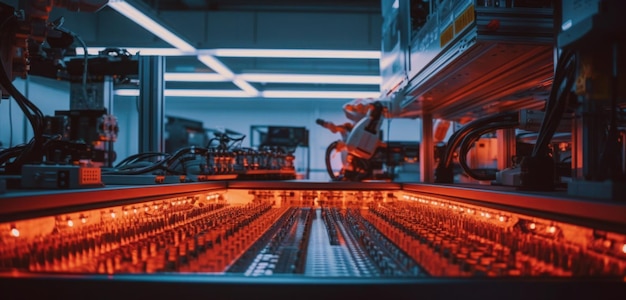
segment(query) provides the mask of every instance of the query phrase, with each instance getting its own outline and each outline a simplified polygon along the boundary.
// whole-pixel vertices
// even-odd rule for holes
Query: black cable
[[[520,125],[518,122],[501,122],[497,123],[494,123],[482,128],[477,128],[468,133],[465,137],[460,144],[459,157],[459,163],[462,168],[468,176],[472,177],[473,179],[486,181],[487,180],[495,180],[495,174],[479,174],[469,167],[467,163],[467,155],[473,143],[480,139],[481,136],[487,133],[497,130],[501,129],[514,128]]]
[[[144,153],[140,153],[132,155],[119,162],[114,168],[118,168],[126,165],[132,163],[136,162],[136,161],[159,156],[168,157],[169,155],[168,153],[160,152],[148,152]]]
[[[6,72],[7,69],[2,60],[0,58],[0,83],[14,99],[28,120],[32,127],[34,136],[32,142],[28,143],[25,148],[20,148],[22,151],[13,162],[15,169],[19,169],[22,164],[32,161],[37,161],[41,159],[41,147],[43,143],[43,123],[44,117],[42,112],[31,102],[13,85],[12,80]],[[7,23],[16,16],[13,15],[4,20],[0,26],[0,32],[2,32]],[[17,172],[17,170],[12,170],[13,172]]]
[[[617,43],[614,43],[612,49],[613,62],[611,84],[611,98],[609,124],[608,132],[606,138],[600,158],[600,165],[605,172],[606,177],[600,179],[617,179],[623,175],[622,173],[621,166],[622,165],[618,142],[619,138],[619,132],[617,123],[618,115],[618,96],[619,92],[618,69],[618,47]]]
[[[335,150],[339,142],[340,141],[333,141],[327,148],[325,154],[325,162],[327,171],[332,181],[339,181],[342,179],[341,178],[335,175],[333,170],[332,168],[331,159],[332,151]]]
[[[133,175],[144,174],[158,170],[162,170],[167,172],[178,173],[182,173],[172,168],[177,166],[175,164],[181,164],[179,160],[182,156],[188,153],[197,154],[206,154],[209,150],[208,148],[196,147],[186,147],[178,150],[173,154],[148,166],[130,170],[114,170],[105,174],[112,174]],[[142,155],[141,153],[136,155]]]
[[[465,125],[460,129],[453,133],[449,139],[449,142],[446,148],[446,150],[443,154],[438,166],[440,168],[446,168],[450,166],[452,161],[453,154],[456,149],[464,137],[475,128],[479,128],[491,123],[499,122],[514,121],[518,120],[518,112],[504,112],[488,117],[474,120],[470,122]]]
[[[9,137],[9,148],[12,148],[13,136],[13,131],[12,112],[12,101],[9,100],[8,102],[9,109],[8,107],[9,115]]]
[[[549,143],[556,130],[564,112],[567,106],[567,100],[571,89],[575,80],[574,76],[576,68],[576,57],[572,51],[565,50],[562,54],[557,63],[557,70],[556,70],[550,94],[547,102],[544,116],[535,147],[533,148],[532,157],[538,157],[547,155]]]

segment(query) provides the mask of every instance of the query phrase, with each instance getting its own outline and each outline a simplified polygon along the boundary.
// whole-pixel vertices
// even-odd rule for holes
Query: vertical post
[[[497,169],[501,171],[502,170],[511,167],[511,158],[515,155],[516,151],[515,146],[516,138],[515,133],[515,129],[502,129],[497,131]]]
[[[434,182],[434,155],[433,132],[433,121],[431,113],[424,113],[422,116],[422,130],[421,141],[419,149],[420,153],[420,178],[421,182],[430,183]]]
[[[104,107],[110,117],[109,121],[114,123],[116,127],[118,126],[117,121],[113,114],[114,106],[114,84],[112,76],[105,76],[103,80],[102,94]],[[112,140],[105,143],[105,148],[107,153],[107,157],[105,163],[105,167],[113,167],[113,163],[116,159],[116,154],[114,150],[114,142],[116,138]]]
[[[105,76],[103,80],[104,81],[102,91],[103,102],[104,106],[107,110],[108,114],[113,114],[114,104],[114,84],[112,76]]]
[[[164,129],[164,97],[163,93],[164,87],[163,79],[164,73],[164,57],[158,56],[145,56],[139,58],[139,78],[140,84],[139,105],[140,109],[139,114],[139,153],[150,152],[164,152],[164,147],[163,135]]]

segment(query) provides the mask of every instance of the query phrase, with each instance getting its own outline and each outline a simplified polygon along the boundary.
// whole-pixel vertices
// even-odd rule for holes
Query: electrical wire
[[[141,153],[132,155],[128,157],[116,164],[115,168],[121,168],[129,164],[131,164],[141,160],[144,160],[150,158],[161,156],[165,157],[169,157],[171,155],[170,154],[162,152],[148,152],[144,153]]]
[[[25,163],[33,161],[37,161],[41,159],[41,147],[44,141],[43,130],[44,130],[43,123],[44,118],[43,113],[14,86],[6,71],[8,70],[0,58],[0,85],[3,86],[16,102],[28,120],[33,130],[34,139],[23,147],[19,147],[23,151],[16,156],[14,156],[15,152],[11,151],[11,157],[17,157],[13,162],[15,170],[11,172],[18,172],[17,170]],[[11,15],[0,24],[0,32],[5,32],[4,28],[9,21],[15,18],[15,15]]]
[[[603,170],[606,170],[605,174],[606,174],[605,178],[598,178],[601,179],[617,179],[624,176],[621,168],[622,164],[622,159],[619,148],[619,131],[617,122],[618,120],[618,97],[619,91],[618,68],[618,52],[619,47],[617,43],[614,43],[612,49],[612,62],[613,62],[611,78],[611,100],[610,109],[609,126],[606,138],[600,158],[600,165]]]
[[[496,123],[492,123],[487,126],[475,129],[469,132],[463,139],[460,144],[459,157],[459,163],[460,165],[467,175],[477,180],[496,180],[495,174],[479,174],[469,167],[467,163],[467,155],[473,144],[480,139],[481,136],[487,133],[497,130],[501,129],[514,128],[520,125],[518,122],[500,122]]]
[[[339,142],[340,141],[333,141],[327,148],[325,154],[325,163],[327,172],[329,175],[332,181],[340,181],[341,177],[335,175],[331,165],[332,154],[333,150],[335,150]]]
[[[573,51],[565,50],[559,58],[550,94],[546,104],[545,113],[535,146],[531,155],[534,157],[546,156],[549,150],[548,146],[556,130],[564,112],[567,106],[567,101],[569,96],[569,92],[573,86],[575,81],[576,61],[576,57]]]
[[[513,122],[517,122],[518,118],[518,112],[505,112],[490,116],[485,118],[477,119],[468,123],[460,129],[453,133],[449,139],[449,142],[439,162],[438,168],[447,168],[451,165],[454,152],[459,145],[463,139],[468,134],[473,130],[477,128],[481,128],[489,124],[499,122],[505,122],[509,121]]]
[[[82,82],[82,86],[84,101],[88,101],[87,85],[88,65],[88,52],[86,43],[82,40],[79,35],[78,35],[73,32],[68,32],[80,43],[84,53],[83,58],[83,67]]]
[[[184,164],[181,160],[186,154],[206,154],[209,150],[208,148],[196,147],[185,147],[178,150],[172,155],[167,154],[164,158],[146,166],[136,165],[140,160],[152,157],[162,156],[163,153],[154,152],[148,153],[136,154],[120,162],[120,167],[108,172],[103,172],[103,174],[135,175],[151,173],[157,171],[163,171],[167,173],[180,174],[185,174],[186,172]],[[180,166],[182,171],[175,169]]]
[[[9,148],[12,148],[13,136],[13,130],[12,111],[12,101],[8,101],[9,120]]]

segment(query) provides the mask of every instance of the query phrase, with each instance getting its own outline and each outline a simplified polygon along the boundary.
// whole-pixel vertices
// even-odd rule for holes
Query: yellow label
[[[459,34],[462,30],[475,20],[474,6],[470,5],[467,9],[456,18],[454,22],[454,35],[455,35]]]
[[[452,25],[450,25],[441,33],[440,38],[440,46],[442,47],[444,46],[452,40],[454,36],[454,33]]]

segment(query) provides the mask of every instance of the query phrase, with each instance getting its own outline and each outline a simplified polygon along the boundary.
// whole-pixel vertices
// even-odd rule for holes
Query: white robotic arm
[[[378,147],[382,144],[381,139],[380,128],[382,124],[384,107],[382,102],[377,101],[368,105],[369,108],[367,114],[355,124],[347,137],[345,142],[348,153],[363,159],[370,159],[375,153]]]

